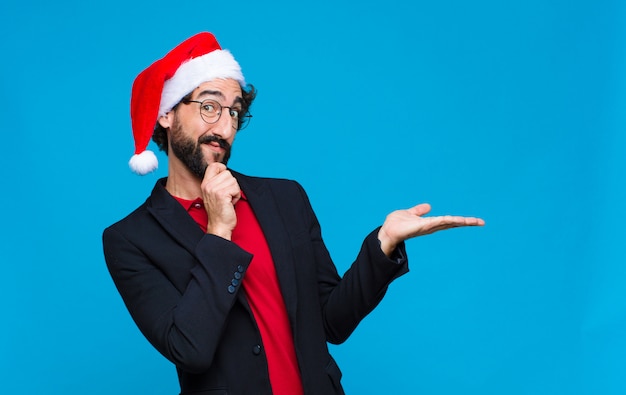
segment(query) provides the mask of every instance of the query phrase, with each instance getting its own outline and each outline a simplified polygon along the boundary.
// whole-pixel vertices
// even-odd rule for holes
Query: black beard
[[[221,161],[225,166],[230,158],[231,150],[231,146],[227,141],[213,135],[208,135],[200,137],[196,143],[190,138],[185,135],[179,122],[175,119],[171,129],[169,144],[174,154],[189,170],[189,171],[199,179],[202,180],[208,165],[205,159],[202,150],[202,144],[206,144],[214,142],[225,150],[223,159]],[[219,154],[214,154],[216,160]]]

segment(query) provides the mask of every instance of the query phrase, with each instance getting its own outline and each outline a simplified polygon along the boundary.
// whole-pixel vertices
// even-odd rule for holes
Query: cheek
[[[196,142],[202,135],[206,134],[207,129],[206,124],[201,121],[201,123],[192,122],[188,122],[184,124],[182,130],[184,134],[187,138]]]
[[[192,137],[198,137],[206,131],[208,125],[201,119],[200,115],[196,109],[195,113],[190,107],[185,109],[181,109],[179,112],[176,120],[178,124],[182,126],[182,130],[188,135]]]

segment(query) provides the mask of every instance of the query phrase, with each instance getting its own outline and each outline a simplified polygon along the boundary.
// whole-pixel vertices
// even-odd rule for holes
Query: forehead
[[[231,101],[242,97],[242,92],[241,87],[237,81],[233,79],[217,79],[205,82],[199,85],[192,93],[192,98],[199,98],[205,96],[215,96],[220,97],[227,101]]]

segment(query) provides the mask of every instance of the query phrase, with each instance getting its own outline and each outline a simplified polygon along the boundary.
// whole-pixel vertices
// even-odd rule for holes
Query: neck
[[[192,200],[202,196],[201,189],[201,181],[194,175],[175,157],[170,157],[168,164],[168,176],[165,188],[171,195],[185,199]]]

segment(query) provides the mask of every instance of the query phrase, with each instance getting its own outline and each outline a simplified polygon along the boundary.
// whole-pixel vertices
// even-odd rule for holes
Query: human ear
[[[173,111],[170,111],[164,115],[159,117],[158,122],[162,127],[166,129],[170,128],[173,123]]]

